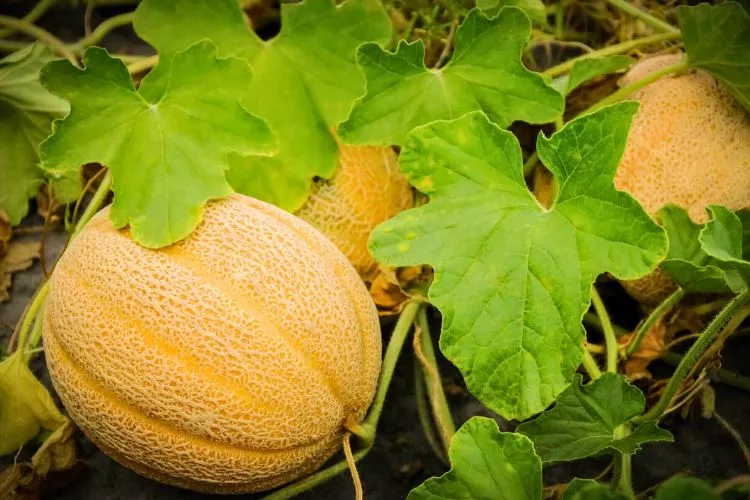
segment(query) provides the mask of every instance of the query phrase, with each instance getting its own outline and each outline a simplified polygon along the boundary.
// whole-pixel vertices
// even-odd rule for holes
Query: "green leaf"
[[[584,83],[602,75],[618,72],[626,69],[636,60],[627,56],[617,55],[608,57],[590,58],[576,61],[568,74],[553,81],[552,86],[565,96],[569,95],[571,92]]]
[[[699,238],[703,249],[709,256],[714,258],[717,266],[721,267],[724,271],[728,285],[733,291],[738,292],[747,289],[750,284],[750,262],[743,259],[743,230],[742,223],[739,217],[721,205],[710,205],[707,210],[712,219],[706,225]]]
[[[424,64],[424,45],[422,41],[411,43],[400,41],[395,52],[391,53],[374,44],[364,44],[358,49],[357,60],[367,79],[367,93],[356,101],[349,117],[339,128],[340,136],[347,142],[361,144],[403,144],[407,135],[413,128],[438,120],[457,118],[469,112],[481,110],[497,125],[505,127],[517,119],[532,123],[545,123],[553,120],[562,113],[564,102],[562,96],[548,85],[540,74],[527,70],[521,62],[521,53],[531,34],[531,26],[527,17],[519,8],[503,8],[497,17],[490,19],[476,9],[471,10],[456,32],[454,52],[449,64],[437,70],[430,70]]]
[[[518,7],[530,18],[532,22],[540,26],[548,26],[546,8],[542,0],[477,0],[476,4],[477,8],[481,9],[488,17],[495,17],[502,8],[509,6]]]
[[[750,260],[750,209],[741,209],[735,213],[740,220],[743,228],[742,233],[743,260]]]
[[[537,148],[541,159],[553,173],[561,187],[552,209],[543,209],[528,190],[523,177],[521,149],[515,136],[491,123],[482,113],[471,113],[455,121],[433,123],[412,131],[400,155],[400,166],[412,184],[431,198],[430,203],[400,214],[376,228],[370,240],[370,251],[381,263],[393,266],[431,264],[436,276],[429,290],[430,301],[444,314],[440,349],[461,371],[472,394],[505,418],[525,419],[545,409],[565,389],[582,359],[583,330],[580,321],[590,302],[590,286],[598,274],[608,271],[623,279],[634,279],[652,270],[666,252],[666,239],[661,228],[650,219],[635,199],[613,187],[613,177],[625,145],[628,129],[638,104],[627,101],[575,119],[550,138],[539,137]]]
[[[750,14],[735,2],[730,1],[713,6],[705,2],[693,7],[683,6],[678,7],[678,19],[689,62],[692,66],[708,71],[721,81],[748,110],[750,110]]]
[[[639,389],[627,383],[623,376],[612,373],[607,373],[592,383],[581,385],[582,376],[576,375],[572,385],[559,396],[554,407],[533,420],[519,425],[516,431],[530,437],[543,463],[570,461],[596,455],[602,452],[616,450],[623,453],[635,453],[643,443],[653,441],[673,441],[672,435],[668,431],[657,428],[655,422],[644,422],[627,437],[618,439],[615,433],[616,428],[644,412],[645,398]]]
[[[20,447],[39,434],[43,428],[53,432],[68,421],[56,407],[48,391],[34,376],[27,365],[22,351],[17,351],[0,363],[0,456],[16,453]]]
[[[659,217],[667,233],[669,244],[668,256],[661,264],[661,268],[680,286],[688,292],[725,292],[729,291],[725,275],[721,268],[717,266],[717,261],[709,256],[702,248],[699,237],[704,226],[692,222],[686,210],[676,205],[671,204],[666,206],[659,211]]]
[[[313,177],[329,178],[338,166],[338,146],[333,133],[334,127],[346,117],[354,100],[364,93],[365,81],[355,62],[356,48],[363,42],[385,43],[391,36],[390,22],[379,0],[350,0],[338,6],[331,0],[306,0],[299,4],[281,4],[281,31],[273,40],[263,41],[247,26],[237,0],[144,0],[136,10],[135,29],[140,36],[157,48],[160,54],[170,54],[205,38],[215,41],[221,56],[233,55],[250,62],[254,77],[246,82],[247,94],[243,102],[247,109],[266,121],[279,139],[279,153],[272,158],[233,154],[228,180],[235,190],[272,203],[291,211],[299,209],[308,197]]]
[[[38,166],[38,146],[50,133],[53,120],[64,116],[68,111],[67,103],[46,91],[39,82],[39,71],[47,63],[55,59],[55,55],[44,45],[33,44],[0,60],[0,145],[0,211],[6,212],[12,225],[18,224],[28,211],[28,199],[37,192],[44,179],[44,174]]]
[[[609,485],[602,484],[590,479],[582,479],[576,478],[570,482],[565,491],[564,500],[629,500],[626,495],[612,491]]]
[[[79,70],[66,61],[51,62],[42,70],[42,82],[49,90],[70,100],[72,109],[67,118],[56,123],[54,134],[41,145],[42,165],[52,174],[62,175],[90,162],[99,162],[110,168],[113,178],[114,202],[109,217],[117,228],[131,225],[133,238],[146,247],[157,248],[179,241],[189,235],[202,219],[203,207],[208,200],[229,195],[232,191],[225,178],[228,152],[257,155],[274,151],[274,139],[265,122],[245,111],[238,100],[246,93],[251,72],[246,62],[236,58],[217,59],[215,46],[205,40],[159,63],[168,65],[168,84],[160,100],[150,101],[143,96],[148,95],[151,79],[147,76],[137,91],[124,65],[101,48],[89,48],[84,55],[85,69]]]
[[[451,441],[449,453],[452,469],[441,477],[429,479],[409,493],[407,500],[472,500],[476,499],[517,500],[541,500],[542,488],[542,474],[541,463],[529,439],[519,434],[500,432],[495,421],[485,417],[473,417],[458,430]]]
[[[707,483],[701,479],[690,477],[677,477],[669,480],[662,485],[656,493],[655,500],[721,500],[721,496]]]

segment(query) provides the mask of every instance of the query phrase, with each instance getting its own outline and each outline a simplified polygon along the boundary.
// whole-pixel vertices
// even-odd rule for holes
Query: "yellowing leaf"
[[[17,351],[0,363],[0,456],[16,453],[25,443],[35,437],[43,429],[54,431],[67,422],[67,418],[62,415],[56,407],[48,391],[34,376],[26,364],[25,357],[21,351]]]

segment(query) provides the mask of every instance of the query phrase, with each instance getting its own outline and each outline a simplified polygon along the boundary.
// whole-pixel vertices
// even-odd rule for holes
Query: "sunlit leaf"
[[[476,500],[492,498],[498,500],[541,500],[542,482],[541,463],[529,439],[519,434],[500,432],[495,421],[484,417],[473,417],[460,428],[451,440],[449,455],[452,469],[443,476],[429,479],[409,493],[408,500]]]
[[[627,69],[635,60],[627,56],[617,55],[615,56],[583,59],[575,62],[569,73],[553,81],[552,86],[566,96],[581,85],[600,76],[621,71]]]
[[[717,5],[702,3],[694,7],[681,6],[677,9],[679,23],[689,62],[693,66],[708,71],[720,80],[749,111],[750,109],[750,14],[734,1],[728,1]]]
[[[18,224],[28,211],[28,199],[37,192],[44,179],[44,174],[38,166],[38,145],[51,133],[51,124],[54,119],[63,117],[68,111],[67,103],[45,90],[39,82],[39,71],[47,63],[55,59],[55,55],[44,45],[33,44],[0,60],[0,211],[4,211],[9,217],[11,224]]]
[[[114,203],[110,212],[110,219],[116,227],[131,226],[133,237],[146,247],[161,247],[187,237],[201,220],[203,207],[208,200],[229,195],[232,189],[226,181],[227,155],[231,152],[246,154],[272,153],[276,143],[265,122],[247,112],[240,104],[252,75],[246,62],[236,58],[217,59],[215,46],[208,42],[201,42],[159,63],[167,66],[168,84],[158,100],[148,100],[150,76],[146,76],[137,92],[124,64],[99,48],[89,48],[84,55],[85,69],[79,70],[66,61],[51,62],[42,70],[42,82],[47,88],[71,102],[72,112],[63,120],[56,123],[53,135],[41,145],[41,155],[44,168],[52,174],[61,175],[78,170],[82,164],[98,162],[110,168],[113,178]]]
[[[525,185],[520,147],[514,135],[489,122],[481,113],[469,114],[457,120],[426,125],[411,133],[400,155],[400,166],[414,186],[431,197],[428,204],[400,214],[376,228],[370,240],[370,250],[381,263],[393,266],[428,264],[434,267],[435,278],[429,291],[430,301],[444,314],[440,349],[461,371],[471,392],[490,408],[506,418],[525,419],[545,409],[568,385],[582,358],[583,331],[580,320],[590,304],[590,286],[598,274],[608,271],[622,279],[634,279],[652,270],[666,253],[666,239],[663,231],[631,196],[614,188],[613,177],[625,145],[628,129],[638,104],[626,101],[574,120],[550,138],[540,137],[537,148],[541,159],[557,178],[560,188],[551,210],[541,207]]]
[[[645,407],[645,397],[638,388],[627,383],[622,375],[607,373],[593,382],[582,386],[580,375],[576,376],[572,385],[559,396],[554,407],[533,420],[519,425],[516,431],[528,436],[533,442],[537,452],[544,463],[575,460],[614,450],[625,453],[635,453],[645,442],[658,441],[674,441],[670,433],[657,427],[655,422],[644,422],[634,429],[631,434],[623,438],[616,437],[615,431],[617,427],[642,414]]]
[[[357,60],[367,78],[367,93],[356,102],[348,119],[340,125],[339,133],[346,142],[362,144],[403,144],[407,135],[413,128],[438,120],[457,118],[469,112],[481,110],[497,125],[504,127],[517,119],[532,123],[545,123],[553,120],[561,114],[564,104],[562,96],[545,82],[542,76],[525,68],[521,61],[521,53],[531,34],[531,25],[526,15],[519,8],[503,8],[497,17],[490,19],[476,9],[471,11],[456,32],[455,47],[451,61],[441,69],[431,70],[424,65],[424,45],[422,41],[408,43],[402,40],[394,52],[389,52],[374,44],[364,44],[358,49]]]
[[[281,32],[271,40],[263,41],[250,29],[236,0],[144,0],[136,11],[135,27],[138,34],[164,54],[171,54],[207,37],[217,44],[220,56],[234,55],[245,59],[252,67],[254,78],[237,81],[248,90],[242,105],[266,121],[279,139],[279,153],[272,157],[233,155],[228,180],[235,190],[275,204],[290,211],[299,209],[308,197],[313,177],[330,178],[338,164],[338,147],[333,134],[334,127],[346,117],[354,100],[364,92],[365,79],[355,64],[355,49],[363,42],[385,43],[391,36],[390,21],[378,0],[349,0],[336,6],[332,0],[308,0],[295,4],[281,4]]]
[[[547,13],[546,8],[542,0],[477,0],[476,5],[479,9],[483,10],[486,15],[490,17],[496,16],[503,7],[511,6],[521,8],[534,23],[540,26],[547,26]]]

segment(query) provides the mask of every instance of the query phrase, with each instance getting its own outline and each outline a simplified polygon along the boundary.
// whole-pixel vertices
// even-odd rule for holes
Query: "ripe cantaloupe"
[[[640,101],[640,107],[631,128],[625,152],[616,174],[614,185],[636,197],[650,214],[655,215],[658,210],[670,202],[684,207],[695,223],[707,222],[706,206],[710,204],[722,204],[735,211],[750,206],[750,116],[736,99],[718,83],[712,75],[702,71],[691,72],[662,78],[633,94],[630,98]],[[657,271],[639,280],[622,283],[635,298],[644,303],[658,303],[675,288],[664,272]],[[678,62],[682,54],[671,54],[647,58],[634,65],[621,81],[623,86],[638,80],[659,69]]]
[[[331,179],[317,181],[313,186],[313,191],[306,204],[295,214],[325,234],[349,259],[365,281],[371,282],[378,273],[378,265],[369,252],[367,246],[370,233],[380,223],[413,206],[413,192],[406,178],[399,170],[397,157],[391,147],[351,146],[340,144],[340,166]]]
[[[95,216],[69,247],[55,268],[45,314],[44,339],[47,361],[54,385],[72,418],[102,451],[134,471],[166,483],[200,491],[219,493],[253,492],[272,488],[313,472],[341,446],[345,422],[361,422],[372,400],[380,368],[381,346],[378,316],[370,296],[351,264],[329,240],[303,221],[271,205],[238,194],[207,205],[202,223],[188,239],[161,250],[144,249],[130,238],[127,230],[115,230],[109,221],[107,208]]]

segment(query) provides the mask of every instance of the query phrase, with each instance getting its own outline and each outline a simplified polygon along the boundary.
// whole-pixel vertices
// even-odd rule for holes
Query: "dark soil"
[[[367,500],[389,500],[405,498],[409,491],[429,477],[443,473],[448,469],[432,453],[422,434],[413,395],[412,355],[408,346],[403,353],[391,386],[373,451],[358,465]],[[675,436],[675,443],[648,446],[634,459],[633,474],[636,491],[642,491],[678,473],[687,473],[718,480],[726,479],[748,473],[746,462],[737,444],[715,420],[706,420],[696,411],[686,419],[675,417],[662,422]],[[79,432],[77,437],[81,466],[57,479],[57,487],[43,497],[64,500],[140,500],[205,499],[213,497],[165,486],[140,476],[112,461]],[[0,305],[0,343],[6,345],[9,330],[1,325],[15,325],[32,294],[42,279],[41,266],[37,262],[30,270],[15,275],[10,301]],[[750,393],[715,383],[717,412],[735,427],[746,441],[750,441]],[[607,467],[608,460],[604,457],[545,468],[545,485],[568,482],[572,477],[595,477]],[[82,35],[82,10],[54,12],[41,21],[43,25],[64,39],[72,40]],[[723,364],[729,369],[750,377],[750,336],[745,335],[731,341],[724,351]],[[300,497],[308,499],[350,500],[353,496],[350,476],[344,474]],[[449,398],[456,424],[460,425],[473,415],[492,415],[464,391]],[[120,29],[106,39],[106,46],[115,52],[150,53],[129,29]],[[609,306],[617,310],[616,319],[623,324],[636,322],[633,305],[618,288],[609,286],[605,297]],[[65,235],[58,231],[47,236],[46,262],[53,263],[64,245]],[[443,358],[441,364],[445,381],[462,388],[463,384],[458,371]],[[18,16],[28,9],[27,2],[12,2],[0,10]],[[34,364],[37,373],[47,386],[52,387],[41,356]],[[93,24],[118,12],[101,8],[94,15]],[[669,376],[669,368],[658,363],[651,367],[656,375]],[[439,317],[431,318],[436,341],[439,330]],[[39,216],[30,216],[26,222],[29,226],[40,224]],[[513,424],[499,421],[503,430],[512,430]],[[0,468],[9,465],[12,459],[0,459]],[[390,333],[390,328],[384,328],[385,341]]]

